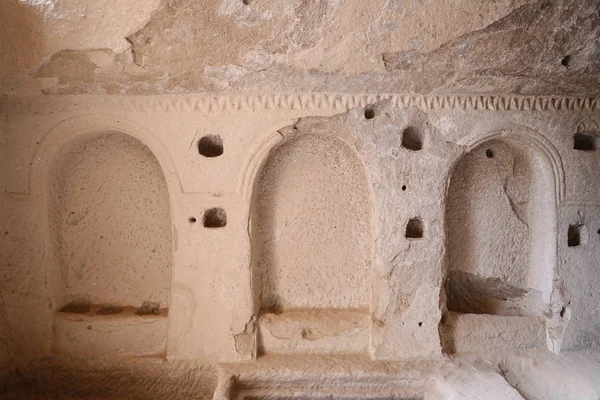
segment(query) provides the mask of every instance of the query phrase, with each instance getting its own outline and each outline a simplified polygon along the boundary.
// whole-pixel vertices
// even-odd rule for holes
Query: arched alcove
[[[462,157],[456,165],[452,173],[446,200],[447,266],[446,294],[448,311],[461,313],[489,314],[505,316],[527,316],[542,315],[547,308],[552,290],[553,272],[556,254],[556,192],[552,166],[549,160],[541,150],[514,135],[492,138],[480,144]]]
[[[324,337],[330,329],[327,325],[336,321],[345,326],[366,328],[363,323],[367,320],[371,285],[371,248],[370,203],[367,180],[363,164],[349,146],[341,140],[332,136],[312,134],[301,134],[280,144],[271,151],[260,172],[255,184],[251,208],[253,275],[253,286],[257,311],[262,315],[271,314],[262,320],[262,324],[270,324],[267,330],[275,336],[274,330],[282,329],[282,324],[303,326],[300,332],[288,332],[293,338],[296,333],[300,342],[293,345],[298,349],[310,342],[314,347],[333,339]],[[333,351],[345,346],[329,343],[326,347]],[[363,345],[369,343],[366,336]]]
[[[161,308],[168,307],[172,259],[172,245],[169,198],[166,183],[160,166],[151,151],[135,138],[119,132],[107,132],[88,139],[70,149],[56,164],[52,174],[51,201],[51,229],[55,237],[55,253],[58,259],[60,274],[62,303],[85,301],[95,304],[117,304],[123,306],[140,306],[145,302],[159,303]]]
[[[161,167],[152,152],[137,139],[120,132],[108,131],[78,138],[60,150],[50,172],[49,223],[57,288],[58,311],[55,326],[55,346],[63,350],[71,345],[64,338],[81,329],[87,329],[88,342],[79,342],[75,346],[94,347],[88,351],[108,351],[112,347],[119,352],[147,353],[154,354],[163,351],[166,338],[166,316],[169,305],[173,254],[169,193]],[[113,328],[132,329],[131,318],[146,318],[143,330],[128,335],[141,334],[137,339],[117,333],[113,340],[102,343],[93,334],[110,320],[114,318],[123,323],[111,321]],[[82,328],[76,321],[84,321],[86,326]],[[128,343],[121,342],[117,337],[125,339]],[[70,318],[71,314],[78,314],[77,318]],[[141,345],[145,341],[150,347]]]

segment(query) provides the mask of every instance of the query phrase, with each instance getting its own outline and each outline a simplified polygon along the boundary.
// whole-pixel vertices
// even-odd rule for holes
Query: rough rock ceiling
[[[1,93],[106,94],[139,94],[250,91],[414,92],[419,93],[499,93],[593,97],[600,96],[600,3],[596,0],[504,0],[493,2],[482,0],[438,0],[427,2],[419,0],[297,0],[284,2],[275,0],[120,0],[58,2],[54,0],[2,0],[4,10],[0,18],[0,34],[7,39],[0,46],[1,59],[0,86]]]

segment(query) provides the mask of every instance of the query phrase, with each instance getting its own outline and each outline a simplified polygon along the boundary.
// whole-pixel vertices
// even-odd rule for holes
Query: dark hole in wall
[[[364,111],[364,115],[365,119],[370,120],[368,119],[373,119],[375,116],[375,110],[371,108],[366,108]]]
[[[219,135],[208,135],[201,138],[198,142],[198,149],[200,154],[206,157],[215,157],[219,156],[223,154],[223,141]]]
[[[582,151],[593,151],[597,149],[596,142],[596,136],[592,133],[576,133],[574,136],[574,149]]]
[[[485,154],[486,152],[486,157],[489,158],[493,158],[494,156],[495,155],[493,150],[489,148],[487,148]]]
[[[155,302],[145,301],[144,301],[141,307],[136,311],[136,315],[159,315],[160,313],[160,304]]]
[[[114,315],[119,314],[123,312],[123,307],[117,306],[102,306],[97,312],[98,315]]]
[[[197,221],[195,217],[189,217],[188,220],[190,223],[195,223]]]
[[[221,208],[212,208],[205,211],[203,218],[203,223],[204,227],[209,228],[217,228],[226,226],[227,222],[227,216],[225,210]]]
[[[406,227],[405,237],[408,238],[422,238],[423,236],[423,223],[421,219],[417,218],[414,218],[410,219]]]
[[[568,246],[571,247],[575,247],[580,245],[581,243],[581,225],[569,225],[568,232]]]
[[[510,285],[504,282],[500,278],[494,277],[485,277],[459,270],[453,270],[448,273],[445,284],[447,307],[449,311],[464,313],[502,315],[501,306],[508,299],[515,299],[522,298],[527,294],[527,290]],[[514,311],[518,313],[519,309]]]
[[[64,306],[59,310],[60,312],[69,313],[84,314],[90,311],[91,307],[90,303],[78,301],[74,301]]]
[[[571,63],[572,57],[571,55],[565,55],[561,61],[561,64],[566,67],[569,67],[570,63]]]
[[[402,147],[406,148],[406,149],[414,151],[418,151],[422,149],[423,145],[423,139],[421,134],[417,128],[411,126],[404,128],[402,135]]]

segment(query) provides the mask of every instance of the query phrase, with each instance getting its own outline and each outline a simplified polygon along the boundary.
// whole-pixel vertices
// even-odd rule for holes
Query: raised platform
[[[286,311],[280,314],[265,313],[260,316],[258,322],[259,333],[258,338],[258,346],[259,354],[300,354],[304,353],[323,354],[364,354],[368,352],[370,328],[370,319],[368,310],[353,309],[351,310],[300,310]]]
[[[452,353],[501,352],[547,347],[546,340],[546,323],[544,318],[529,316],[503,316],[483,314],[465,314],[452,312],[447,316],[446,321],[439,327],[444,341],[444,351]]]
[[[52,346],[53,352],[78,356],[101,356],[110,355],[147,357],[152,356],[164,357],[166,345],[168,314],[168,309],[160,310],[159,315],[136,315],[137,308],[130,307],[123,308],[119,313],[109,314],[99,313],[101,306],[93,306],[86,312],[55,312],[54,331]]]
[[[238,364],[223,364],[219,366],[219,383],[213,399],[320,399],[324,398],[347,399],[423,399],[426,391],[433,383],[434,372],[439,370],[446,361],[428,361],[396,363],[374,362],[367,355],[345,356],[334,355],[310,356],[289,356],[269,355],[261,358],[252,363]]]

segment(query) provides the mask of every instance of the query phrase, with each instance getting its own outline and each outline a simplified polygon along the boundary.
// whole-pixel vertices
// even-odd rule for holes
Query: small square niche
[[[411,239],[419,239],[423,237],[424,226],[423,221],[419,218],[413,218],[408,221],[405,233],[405,237]]]
[[[573,225],[569,225],[568,230],[567,237],[567,241],[568,247],[575,247],[586,244],[589,238],[589,235],[586,227],[582,224],[577,224]]]
[[[574,138],[574,149],[581,151],[593,151],[597,150],[597,146],[596,142],[597,138],[597,135],[591,132],[582,132],[580,133],[576,133],[573,138]]]
[[[203,226],[207,228],[221,228],[226,226],[227,222],[227,216],[225,210],[218,207],[208,209],[204,212],[203,221]]]

